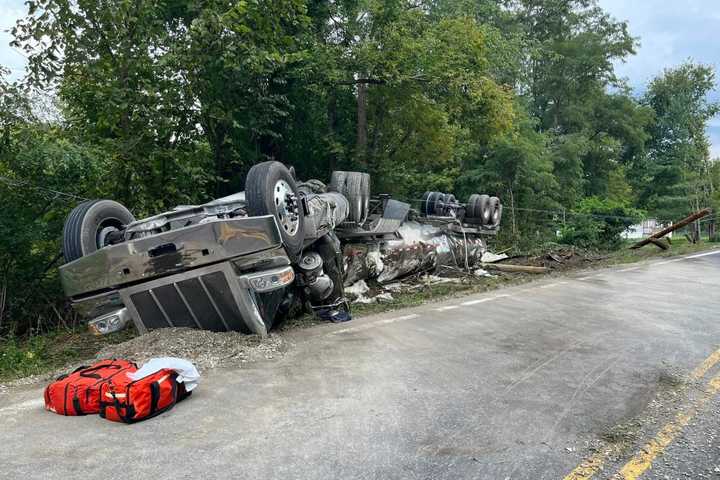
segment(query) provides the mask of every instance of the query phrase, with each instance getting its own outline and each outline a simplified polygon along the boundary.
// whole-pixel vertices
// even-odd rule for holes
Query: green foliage
[[[710,161],[705,126],[719,108],[705,99],[714,86],[713,69],[688,63],[655,78],[640,101],[633,98],[613,67],[633,54],[637,44],[625,22],[615,20],[593,0],[345,0],[338,2],[307,0],[109,1],[29,0],[27,15],[13,28],[14,44],[29,56],[28,78],[15,85],[4,80],[6,72],[0,70],[0,190],[5,205],[0,214],[0,331],[33,331],[66,320],[68,311],[60,293],[55,269],[63,220],[80,198],[113,198],[125,203],[138,217],[180,204],[195,203],[243,189],[245,172],[255,163],[272,158],[295,166],[300,177],[328,179],[333,169],[370,171],[375,191],[415,200],[426,190],[454,191],[462,201],[474,192],[498,195],[504,204],[504,225],[497,242],[522,249],[554,240],[564,211],[569,221],[562,240],[586,246],[614,246],[626,220],[615,222],[610,217],[637,217],[637,207],[664,221],[705,205],[720,207],[718,166]],[[57,113],[38,112],[37,91],[56,92]]]
[[[28,340],[23,342],[13,339],[4,341],[0,341],[0,378],[17,378],[39,373],[45,369],[45,361],[44,357],[46,352],[48,341],[47,337],[35,336]]]
[[[576,211],[571,216],[570,222],[561,228],[561,234],[560,239],[561,243],[571,244],[585,248],[596,248],[610,250],[619,248],[622,244],[621,234],[630,226],[640,221],[643,217],[644,212],[637,210],[617,201],[601,199],[597,197],[587,197],[581,201]]]
[[[708,181],[710,177],[709,172],[712,166],[709,156],[709,142],[705,129],[708,121],[720,111],[720,104],[708,102],[706,95],[715,88],[715,73],[711,67],[687,63],[673,69],[667,70],[651,82],[642,102],[655,111],[655,119],[649,129],[649,138],[646,157],[633,166],[640,203],[644,208],[657,213],[661,219],[674,219],[705,206],[711,201],[714,185]]]

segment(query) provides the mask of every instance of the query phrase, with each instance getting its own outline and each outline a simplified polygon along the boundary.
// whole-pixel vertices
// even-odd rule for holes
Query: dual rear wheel
[[[473,194],[469,198],[466,204],[466,208],[465,217],[475,223],[489,227],[497,227],[500,223],[502,215],[502,206],[498,197],[493,197],[486,195]]]

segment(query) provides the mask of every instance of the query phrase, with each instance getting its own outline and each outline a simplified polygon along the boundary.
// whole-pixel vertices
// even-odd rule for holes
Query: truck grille
[[[210,267],[175,275],[132,287],[121,291],[121,295],[126,301],[126,306],[135,311],[140,322],[148,330],[167,327],[185,327],[205,329],[215,331],[238,331],[250,333],[243,319],[234,294],[229,282],[228,274],[223,267],[216,268]]]

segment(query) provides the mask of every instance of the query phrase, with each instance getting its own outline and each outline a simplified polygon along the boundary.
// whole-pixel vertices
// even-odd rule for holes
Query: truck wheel
[[[331,176],[331,180],[329,190],[340,193],[347,198],[350,206],[349,211],[348,220],[360,224],[364,223],[368,216],[370,195],[370,175],[366,173],[356,172],[334,171]]]
[[[473,221],[473,223],[478,224],[482,222],[482,210],[480,206],[480,195],[476,194],[472,194],[468,199],[466,206],[466,210],[465,217]]]
[[[489,208],[491,213],[491,217],[490,224],[494,227],[498,227],[500,223],[502,215],[502,206],[500,201],[498,197],[490,197],[489,202]]]
[[[481,216],[483,226],[491,225],[491,219],[492,213],[490,207],[490,196],[483,194],[479,195],[478,204],[479,212]]]
[[[345,182],[346,177],[348,172],[342,171],[333,171],[331,175],[331,179],[327,190],[337,192],[342,194],[344,190]]]
[[[448,194],[443,193],[439,193],[435,201],[433,212],[434,215],[439,216],[444,216],[445,207],[446,201],[447,203]]]
[[[434,192],[427,192],[427,197],[423,196],[423,201],[422,210],[425,216],[431,216],[435,215],[435,210],[438,200],[442,194],[439,192],[432,191]]]
[[[366,173],[362,173],[361,185],[361,189],[363,193],[362,202],[363,215],[362,222],[363,223],[367,220],[370,210],[371,184],[371,179],[370,174]]]
[[[304,238],[304,214],[297,186],[290,172],[282,163],[275,161],[267,161],[253,166],[248,173],[246,181],[246,197],[248,213],[252,216],[273,215],[277,222],[282,240],[288,252],[294,256],[302,250]]]
[[[420,213],[423,217],[428,215],[428,208],[427,208],[429,196],[434,192],[427,191],[423,194],[420,206]]]
[[[66,220],[63,231],[63,254],[67,263],[89,254],[109,245],[108,237],[111,233],[120,231],[127,225],[135,221],[134,217],[123,205],[111,200],[91,200],[82,203],[73,209]]]

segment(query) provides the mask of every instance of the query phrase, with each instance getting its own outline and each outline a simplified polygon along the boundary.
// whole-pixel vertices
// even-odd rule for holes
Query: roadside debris
[[[504,253],[502,254],[497,254],[487,251],[482,254],[480,261],[485,264],[489,263],[493,263],[507,259],[508,255]]]
[[[518,272],[523,273],[540,274],[549,272],[549,268],[545,267],[542,267],[519,265],[487,264],[483,264],[484,268],[506,272],[514,273]]]
[[[596,252],[562,245],[553,245],[546,248],[543,252],[536,255],[520,255],[510,256],[505,259],[494,262],[494,264],[540,267],[544,267],[552,271],[563,271],[582,267],[607,258],[607,255],[600,255]]]
[[[659,240],[672,232],[704,217],[713,212],[709,207],[704,209],[694,213],[682,220],[634,244],[629,248],[633,249],[637,249],[651,243],[666,251],[670,247]]]

